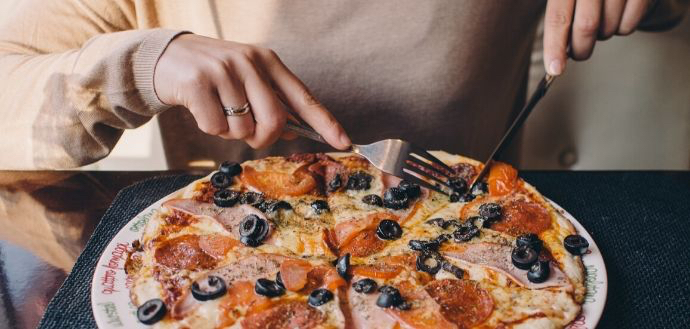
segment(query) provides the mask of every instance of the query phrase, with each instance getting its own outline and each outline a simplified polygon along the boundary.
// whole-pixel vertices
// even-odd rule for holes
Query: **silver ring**
[[[222,109],[226,117],[237,116],[241,116],[245,115],[251,111],[251,107],[249,103],[245,103],[245,104],[239,107],[226,107],[224,105]]]

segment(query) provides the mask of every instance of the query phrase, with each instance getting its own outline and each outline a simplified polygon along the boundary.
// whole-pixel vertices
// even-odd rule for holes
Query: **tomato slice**
[[[339,287],[346,284],[345,280],[341,277],[333,267],[327,266],[317,266],[310,270],[307,276],[307,282],[301,290],[301,292],[307,294],[311,293],[314,289],[321,288],[325,288],[334,291]]]
[[[308,273],[312,270],[313,266],[307,261],[296,259],[289,259],[282,262],[280,269],[280,277],[286,289],[292,291],[299,291],[308,283]]]
[[[492,196],[501,196],[510,193],[518,187],[518,173],[516,169],[506,163],[498,162],[494,162],[491,166],[488,177],[488,182],[489,194]]]
[[[403,268],[402,266],[386,264],[377,264],[373,265],[357,265],[352,267],[352,274],[371,278],[384,279],[389,279],[395,277],[402,272]]]
[[[272,171],[259,171],[249,166],[245,166],[240,177],[242,182],[255,188],[262,192],[271,198],[279,198],[283,196],[298,196],[307,194],[311,192],[316,188],[317,184],[315,179],[306,169],[300,168],[296,170],[291,174],[287,173]]]
[[[386,243],[377,237],[375,228],[369,228],[361,231],[356,235],[345,245],[340,248],[339,251],[341,255],[349,253],[354,257],[364,257],[369,256],[383,249]]]

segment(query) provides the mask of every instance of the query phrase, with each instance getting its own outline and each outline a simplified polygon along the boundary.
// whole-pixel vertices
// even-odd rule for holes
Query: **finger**
[[[628,35],[634,32],[640,22],[647,11],[648,7],[650,3],[648,0],[629,0],[626,4],[621,21],[620,25],[618,29],[617,34],[622,35]]]
[[[602,20],[599,31],[598,39],[604,40],[609,38],[613,36],[617,31],[625,8],[626,0],[605,0],[603,5]]]
[[[351,145],[351,141],[343,128],[333,115],[312,95],[308,89],[282,62],[276,55],[272,53],[271,58],[265,59],[265,65],[271,78],[285,103],[308,124],[316,130],[333,147],[341,150],[346,149]]]
[[[570,53],[572,58],[576,60],[583,60],[588,59],[591,55],[595,44],[599,29],[601,17],[602,5],[602,0],[580,0],[576,2],[573,23],[570,40]]]
[[[544,63],[546,71],[550,74],[556,76],[562,74],[565,68],[565,64],[567,57],[567,48],[574,7],[574,0],[549,0],[547,3],[544,24]]]
[[[288,131],[284,131],[280,138],[284,140],[294,140],[298,138],[299,136],[296,134],[292,132]]]
[[[217,78],[218,92],[219,97],[223,106],[226,107],[240,108],[247,103],[247,98],[244,91],[244,87],[235,76],[232,72],[224,72]],[[227,133],[220,136],[227,139],[236,139],[241,140],[253,135],[255,127],[253,114],[251,112],[241,116],[227,116],[226,119],[228,123],[229,129]]]
[[[244,140],[253,148],[262,148],[274,143],[282,134],[286,119],[286,112],[267,80],[262,77],[255,65],[251,64],[252,69],[243,72],[245,91],[249,103],[250,103],[255,121],[255,126],[254,133]]]
[[[192,114],[200,130],[207,134],[217,136],[228,132],[228,124],[222,111],[222,106],[218,96],[209,86],[191,91],[190,95],[186,97],[185,106]]]

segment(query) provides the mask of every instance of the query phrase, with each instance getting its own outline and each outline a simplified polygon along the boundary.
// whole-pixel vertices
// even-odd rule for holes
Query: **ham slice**
[[[531,289],[539,289],[553,287],[565,287],[567,291],[572,291],[573,287],[566,276],[560,268],[551,263],[549,279],[542,283],[533,283],[528,280],[526,274],[527,271],[516,268],[512,263],[511,257],[512,247],[504,245],[492,243],[475,243],[471,244],[453,245],[449,248],[444,248],[442,254],[451,258],[457,259],[470,264],[483,266],[502,273],[521,286]]]
[[[390,329],[395,328],[397,321],[383,309],[377,306],[376,303],[379,293],[376,292],[368,294],[362,293],[358,293],[350,286],[347,292],[347,296],[351,314],[352,328],[359,329],[359,328],[374,329]],[[353,282],[364,278],[355,276],[352,281]]]
[[[223,226],[236,240],[240,240],[239,230],[239,226],[243,219],[249,215],[255,215],[262,219],[266,220],[265,215],[259,210],[249,205],[243,204],[227,208],[220,208],[212,204],[188,199],[173,199],[164,202],[162,206],[169,209],[178,211],[195,216],[209,217],[215,220]],[[269,226],[269,231],[267,240],[275,229],[274,225],[268,220]]]

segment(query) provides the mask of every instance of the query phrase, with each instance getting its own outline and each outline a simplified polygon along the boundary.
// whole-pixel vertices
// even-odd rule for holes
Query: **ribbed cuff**
[[[153,29],[150,33],[141,43],[133,59],[134,83],[143,100],[153,115],[157,114],[172,107],[172,106],[163,103],[158,97],[155,91],[154,84],[154,75],[156,64],[170,42],[179,35],[192,32],[162,29]]]

